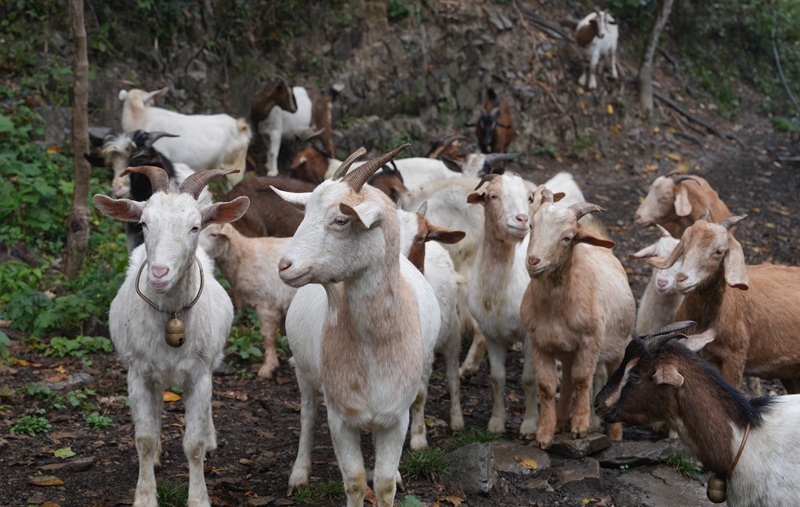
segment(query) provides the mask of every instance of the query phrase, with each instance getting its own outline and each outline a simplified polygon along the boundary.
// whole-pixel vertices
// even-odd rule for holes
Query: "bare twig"
[[[678,104],[660,93],[653,91],[653,96],[657,98],[680,113],[688,119],[708,129],[711,133],[720,138],[726,138],[719,131],[717,128],[694,115]]]
[[[564,32],[559,25],[539,16],[532,10],[518,2],[514,2],[518,9],[529,22],[546,35],[553,38],[567,42],[575,42],[574,38]]]
[[[531,80],[534,83],[545,90],[549,95],[551,99],[558,109],[561,115],[565,114],[565,112],[561,106],[558,102],[551,88],[544,83],[539,81],[532,77]]]
[[[674,71],[676,77],[681,83],[684,79],[680,72],[679,62],[663,48],[658,48],[658,51],[673,65]]]
[[[674,134],[677,136],[683,137],[691,140],[697,143],[701,147],[704,157],[707,153],[704,144],[701,139],[693,135],[686,132],[676,131]]]

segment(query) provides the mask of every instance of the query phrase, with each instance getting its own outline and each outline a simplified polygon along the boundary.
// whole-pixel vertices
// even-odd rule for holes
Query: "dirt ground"
[[[600,133],[597,142],[587,150],[586,160],[564,157],[564,163],[542,156],[523,161],[529,168],[515,167],[519,172],[542,182],[559,170],[573,171],[587,198],[609,210],[601,217],[617,247],[614,251],[628,269],[630,283],[638,300],[649,277],[649,268],[642,262],[628,261],[625,256],[657,239],[657,231],[638,229],[633,223],[633,213],[654,177],[672,170],[676,164],[666,155],[676,155],[689,162],[692,172],[706,177],[735,214],[748,214],[734,233],[745,248],[748,264],[771,262],[800,265],[800,226],[795,219],[800,172],[783,159],[800,154],[797,142],[773,132],[766,118],[751,116],[737,125],[723,123],[723,130],[738,138],[724,140],[689,130],[705,146],[669,131],[677,125],[661,124],[656,133],[651,126],[620,133]],[[93,356],[91,368],[76,359],[58,360],[28,353],[18,346],[11,354],[28,362],[0,368],[0,403],[5,409],[0,414],[0,505],[42,505],[49,501],[62,506],[111,506],[132,504],[138,466],[129,409],[116,397],[126,394],[124,373],[114,354]],[[296,453],[299,434],[299,394],[292,369],[283,357],[275,379],[267,381],[253,377],[258,367],[233,355],[226,357],[233,373],[214,377],[213,409],[220,449],[207,463],[206,478],[213,505],[241,505],[271,497],[276,505],[289,505],[286,500],[287,479]],[[80,372],[90,375],[89,381],[81,386],[97,393],[88,399],[113,423],[98,432],[87,428],[79,408],[52,409],[49,402],[37,401],[19,392],[26,384],[56,382]],[[158,476],[176,483],[187,483],[187,464],[181,447],[183,404],[178,401],[164,404],[162,469]],[[467,497],[466,505],[581,505],[582,497],[522,490],[510,485],[507,492],[496,489],[490,495]],[[487,363],[479,373],[461,384],[466,426],[486,427],[492,405]],[[449,401],[443,376],[435,376],[431,383],[428,412],[435,422],[429,429],[429,443],[445,447],[450,436],[446,425]],[[315,435],[313,482],[340,479],[322,407]],[[506,400],[510,415],[506,438],[515,440],[524,409],[521,383],[521,352],[511,353]],[[43,409],[52,426],[49,433],[33,437],[10,434],[7,429],[21,416]],[[431,505],[448,493],[443,485],[407,479],[406,492]],[[603,470],[606,487],[612,493],[619,491],[618,470]],[[38,475],[53,475],[64,484],[41,487],[28,482]],[[651,432],[626,428],[625,439],[655,438]],[[76,456],[67,459],[55,458],[53,451],[69,446]],[[362,439],[365,456],[371,455],[371,438]],[[63,395],[74,387],[54,392]],[[317,505],[334,505],[327,499]],[[439,361],[435,371],[444,372]]]

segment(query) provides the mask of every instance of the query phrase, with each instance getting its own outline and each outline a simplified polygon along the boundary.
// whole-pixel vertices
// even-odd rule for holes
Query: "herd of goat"
[[[800,461],[792,451],[800,448],[800,339],[800,268],[772,265],[747,266],[732,227],[745,217],[732,216],[716,192],[700,176],[675,174],[657,177],[635,215],[636,225],[658,227],[658,240],[628,257],[647,260],[655,269],[637,311],[627,276],[595,214],[604,210],[587,202],[570,174],[561,172],[541,186],[504,170],[514,130],[508,106],[492,90],[474,127],[482,153],[463,153],[460,136],[446,136],[426,156],[393,160],[407,145],[365,163],[355,161],[367,152],[362,148],[343,161],[334,158],[329,101],[323,94],[278,79],[254,95],[250,119],[267,143],[267,176],[242,178],[251,132],[247,121],[224,115],[186,116],[152,106],[153,100],[167,91],[123,90],[123,134],[106,134],[97,164],[114,168],[113,198],[97,194],[93,201],[104,215],[128,222],[128,274],[110,308],[111,339],[125,368],[140,466],[134,506],[156,507],[155,467],[160,463],[162,390],[169,385],[183,388],[186,411],[183,447],[189,463],[189,506],[209,506],[203,471],[204,456],[217,447],[211,411],[212,372],[222,358],[236,306],[253,306],[259,318],[266,351],[258,377],[271,378],[278,366],[275,344],[277,330],[285,327],[301,397],[301,432],[297,457],[289,478],[289,491],[309,483],[318,391],[324,393],[329,429],[350,507],[362,506],[368,483],[360,445],[361,429],[370,428],[375,445],[373,487],[378,507],[392,507],[399,478],[398,466],[409,425],[411,449],[427,447],[423,409],[435,352],[443,355],[451,404],[450,431],[463,430],[459,375],[477,368],[488,354],[494,403],[487,430],[502,434],[507,427],[504,400],[506,351],[518,341],[524,344],[523,384],[526,408],[519,431],[546,449],[565,428],[577,439],[605,424],[610,439],[622,440],[622,423],[647,424],[665,420],[715,476],[709,482],[709,498],[734,505],[791,505],[800,495]],[[617,31],[610,14],[596,11],[579,24],[576,38],[590,58],[589,87],[596,87],[595,69],[599,54],[614,53]],[[788,396],[747,399],[737,390],[744,375],[782,381]],[[288,175],[278,175],[277,154],[281,139],[318,138],[322,146],[298,150]],[[206,183],[225,175],[230,191],[222,202],[213,203]],[[472,330],[473,345],[459,371],[460,336]],[[231,298],[213,276],[215,264],[231,285]]]

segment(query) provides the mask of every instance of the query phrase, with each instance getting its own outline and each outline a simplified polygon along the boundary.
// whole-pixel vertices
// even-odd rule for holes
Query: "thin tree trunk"
[[[652,82],[653,60],[660,36],[666,24],[670,14],[674,0],[662,0],[661,8],[648,38],[645,51],[640,65],[639,74],[639,89],[641,109],[643,117],[647,119],[651,118],[653,113],[653,95]]]
[[[73,77],[74,81],[73,130],[73,142],[75,169],[75,179],[71,214],[67,221],[67,246],[65,264],[65,275],[69,278],[75,278],[80,270],[88,245],[90,232],[89,227],[88,197],[91,168],[82,155],[89,152],[88,125],[88,73],[87,38],[84,23],[84,0],[71,0],[70,4],[74,49]]]

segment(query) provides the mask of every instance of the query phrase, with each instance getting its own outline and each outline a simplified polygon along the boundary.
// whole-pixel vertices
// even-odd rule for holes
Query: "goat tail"
[[[251,135],[251,128],[247,119],[243,117],[239,117],[236,122],[237,134],[246,136],[249,139]]]

